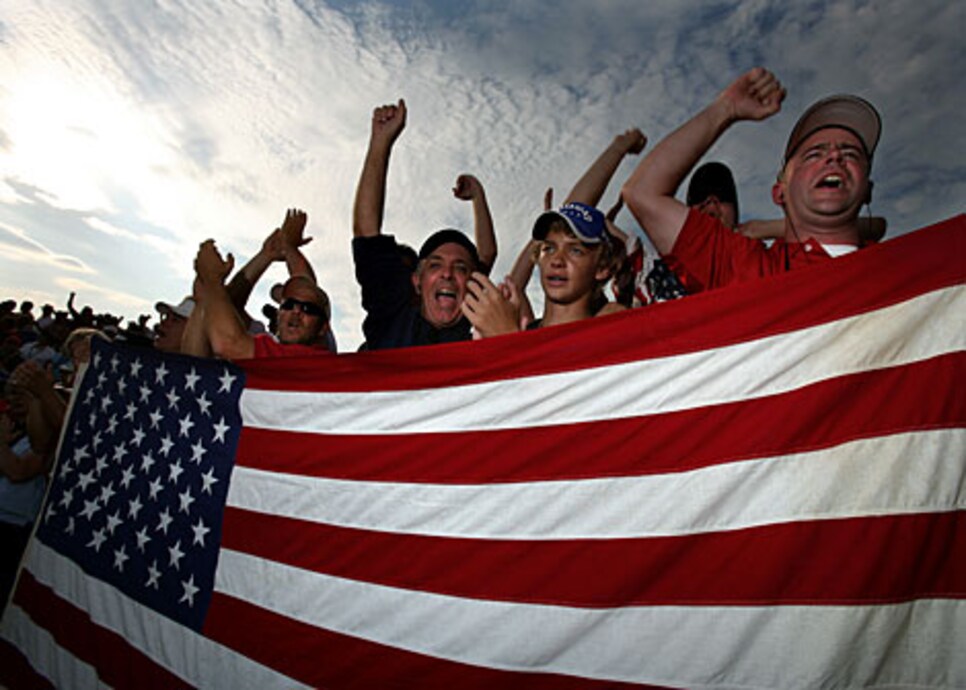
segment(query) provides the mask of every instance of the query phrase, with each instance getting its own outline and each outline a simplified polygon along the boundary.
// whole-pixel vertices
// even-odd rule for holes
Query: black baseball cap
[[[691,177],[688,189],[686,202],[688,206],[697,206],[710,196],[715,196],[722,202],[727,202],[733,204],[735,208],[736,218],[738,214],[738,200],[736,188],[732,173],[728,166],[720,162],[708,162],[698,168]]]
[[[438,247],[448,243],[454,243],[463,247],[468,251],[476,268],[480,265],[478,252],[474,243],[464,234],[458,230],[454,229],[443,229],[435,232],[426,239],[422,245],[418,254],[419,261],[423,260],[430,256]]]

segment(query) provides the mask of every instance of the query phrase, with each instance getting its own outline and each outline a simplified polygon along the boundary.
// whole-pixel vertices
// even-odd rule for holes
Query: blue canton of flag
[[[239,368],[220,360],[201,360],[115,346],[94,339],[91,363],[75,396],[38,538],[75,562],[89,574],[110,584],[134,599],[199,631],[211,596],[221,534],[222,515],[241,426],[238,400],[243,387],[243,374]]]

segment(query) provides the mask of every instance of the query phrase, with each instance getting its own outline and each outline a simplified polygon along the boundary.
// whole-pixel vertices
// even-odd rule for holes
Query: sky
[[[135,318],[161,300],[175,303],[190,292],[197,245],[211,237],[239,263],[249,259],[292,206],[309,213],[307,255],[333,302],[333,326],[343,352],[361,343],[362,310],[350,253],[352,199],[365,154],[372,108],[405,97],[409,110],[407,127],[395,146],[390,167],[384,231],[414,246],[441,226],[472,230],[472,205],[454,198],[451,189],[459,173],[474,173],[486,187],[500,250],[494,276],[504,275],[526,241],[548,185],[559,200],[616,134],[636,125],[655,143],[706,105],[737,76],[758,64],[773,71],[789,91],[781,112],[762,123],[740,123],[726,132],[705,159],[728,162],[737,178],[743,219],[779,217],[769,195],[786,138],[798,115],[812,102],[831,93],[853,92],[873,102],[883,116],[883,137],[873,166],[873,214],[887,217],[890,238],[962,213],[966,181],[965,3],[945,0],[789,1],[588,0],[456,2],[152,0],[0,0],[0,296],[64,305],[71,290],[81,304]],[[253,314],[268,300],[268,287],[285,277],[281,266],[269,270],[251,299]],[[638,159],[627,158],[600,205],[609,207]],[[634,219],[624,210],[617,224],[636,231]]]

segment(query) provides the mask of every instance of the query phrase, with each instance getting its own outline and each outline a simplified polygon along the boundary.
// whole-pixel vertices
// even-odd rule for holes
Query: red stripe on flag
[[[896,603],[917,599],[966,596],[966,511],[790,523],[699,535],[630,539],[543,541],[464,539],[376,532],[307,522],[228,508],[223,528],[223,546],[296,567],[344,578],[400,588],[467,598],[584,607],[614,607],[632,605],[692,605],[851,604]]]
[[[50,588],[36,580],[28,570],[22,570],[14,600],[38,626],[47,630],[61,647],[79,660],[96,668],[99,678],[105,683],[115,688],[171,690],[177,688],[190,688],[191,686],[155,662],[139,650],[133,647],[120,635],[93,622],[88,614],[59,596]]]
[[[484,690],[520,688],[530,690],[589,690],[608,688],[634,688],[638,690],[657,687],[611,681],[598,681],[552,674],[505,671],[475,666],[408,651],[322,629],[278,615],[235,598],[216,592],[213,597],[204,631],[208,637],[286,675],[314,687],[360,688],[419,688],[423,690],[479,689]],[[436,621],[439,626],[446,626],[446,621]]]
[[[936,394],[936,382],[966,379],[966,353],[954,353],[907,365],[856,374],[814,384],[789,393],[690,410],[632,418],[547,427],[456,433],[356,436],[314,434],[243,428],[236,461],[239,466],[311,476],[370,481],[394,481],[467,484],[632,476],[689,470],[724,462],[815,450],[854,440],[918,430],[966,426],[966,396]],[[593,453],[572,452],[586,445],[588,432],[593,434]]]
[[[46,678],[36,672],[22,653],[16,647],[0,637],[0,687],[15,690],[54,690],[55,686]]]
[[[819,265],[692,296],[595,320],[594,329],[580,322],[515,335],[440,346],[372,352],[288,361],[285,373],[269,360],[245,361],[248,388],[301,391],[314,390],[347,391],[394,390],[450,386],[556,372],[699,351],[791,331],[882,308],[934,290],[966,282],[966,264],[957,258],[966,255],[966,214]],[[360,365],[365,364],[367,375],[360,376]],[[561,351],[561,338],[566,338],[567,348]]]

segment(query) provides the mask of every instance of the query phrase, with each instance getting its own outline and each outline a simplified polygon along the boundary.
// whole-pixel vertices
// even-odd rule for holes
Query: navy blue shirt
[[[412,273],[403,262],[394,237],[390,235],[379,235],[372,237],[355,237],[352,244],[356,278],[362,289],[362,305],[367,313],[362,326],[366,341],[362,349],[374,350],[465,341],[471,339],[471,326],[465,316],[451,326],[436,328],[421,316],[412,281]]]

